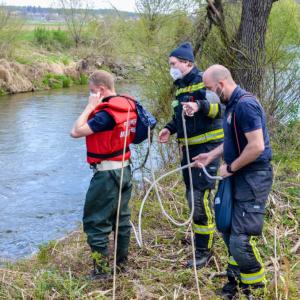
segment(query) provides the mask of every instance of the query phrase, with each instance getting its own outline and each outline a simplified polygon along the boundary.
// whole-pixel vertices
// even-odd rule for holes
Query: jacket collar
[[[199,69],[195,66],[194,66],[191,71],[187,74],[181,79],[176,80],[174,83],[177,86],[186,86],[190,84],[194,79],[197,74],[199,74]]]
[[[243,89],[238,85],[234,90],[227,104],[226,105],[227,108],[229,108],[236,105],[240,98],[245,94],[246,94],[246,91]]]
[[[118,96],[119,95],[110,95],[112,96],[108,96],[104,98],[103,97],[102,103],[105,102],[107,102],[111,99]]]

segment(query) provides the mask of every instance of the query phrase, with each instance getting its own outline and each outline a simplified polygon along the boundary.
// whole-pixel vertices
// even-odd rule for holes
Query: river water
[[[86,191],[92,174],[85,161],[85,148],[84,139],[71,139],[69,133],[73,123],[85,106],[87,100],[88,88],[84,86],[60,90],[13,95],[0,97],[0,237],[0,261],[13,260],[25,257],[35,252],[40,245],[63,236],[77,227],[81,223],[82,210]],[[138,87],[130,85],[122,85],[118,87],[118,92],[126,92],[138,97],[139,91]]]

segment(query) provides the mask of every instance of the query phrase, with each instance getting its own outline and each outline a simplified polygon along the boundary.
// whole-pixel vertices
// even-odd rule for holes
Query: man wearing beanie
[[[193,49],[190,43],[184,43],[172,51],[169,56],[170,75],[172,76],[176,90],[176,99],[171,103],[174,111],[172,120],[164,127],[159,134],[159,142],[164,143],[168,142],[170,135],[177,133],[177,138],[182,150],[182,158],[181,165],[187,165],[187,159],[182,118],[183,111],[186,125],[190,159],[198,154],[210,151],[222,143],[224,135],[222,127],[222,107],[220,103],[213,103],[206,99],[206,92],[199,69],[195,66],[194,61]],[[202,169],[196,168],[192,168],[192,176],[194,199],[194,203],[193,228],[195,237],[196,255],[196,268],[202,268],[207,264],[211,256],[211,251],[215,226],[212,215],[211,204],[211,191],[215,185],[215,181],[208,178],[204,173]],[[183,176],[186,187],[186,197],[191,208],[191,189],[188,169],[183,169]],[[206,167],[208,171],[211,175],[216,175],[219,165],[219,158]],[[193,261],[192,259],[187,262],[187,267],[193,267]]]

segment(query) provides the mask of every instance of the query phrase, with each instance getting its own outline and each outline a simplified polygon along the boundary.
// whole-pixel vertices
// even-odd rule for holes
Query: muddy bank
[[[73,84],[86,84],[88,76],[94,71],[100,69],[111,71],[116,77],[117,81],[123,81],[132,79],[132,75],[134,72],[143,70],[143,66],[130,66],[120,62],[111,62],[98,58],[91,58],[87,59],[82,59],[76,62],[74,61],[66,65],[64,63],[46,62],[38,62],[28,65],[10,61],[3,59],[0,60],[0,94],[12,94],[26,92],[30,92],[38,90],[44,90],[53,88],[66,87]]]

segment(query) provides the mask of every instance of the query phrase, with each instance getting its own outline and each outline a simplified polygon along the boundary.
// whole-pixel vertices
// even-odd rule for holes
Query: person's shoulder
[[[260,104],[256,98],[254,97],[256,96],[248,96],[250,97],[245,97],[239,101],[239,102],[236,107],[236,111],[237,117],[247,118],[247,116],[255,117],[255,116],[260,117],[262,116],[262,109]]]
[[[261,106],[258,100],[255,95],[248,93],[244,93],[246,94],[241,95],[237,105],[237,109],[240,108],[240,109],[245,108],[245,109],[250,108],[261,108]]]
[[[203,88],[206,86],[204,86],[202,74],[199,72],[197,73],[195,73],[192,81],[191,84],[196,85],[200,85],[202,89]]]
[[[200,82],[202,82],[203,76],[203,72],[195,66],[193,70],[194,72],[195,79]]]
[[[94,115],[99,118],[100,116],[100,118],[104,118],[108,117],[109,119],[110,115],[105,109],[99,111]]]

